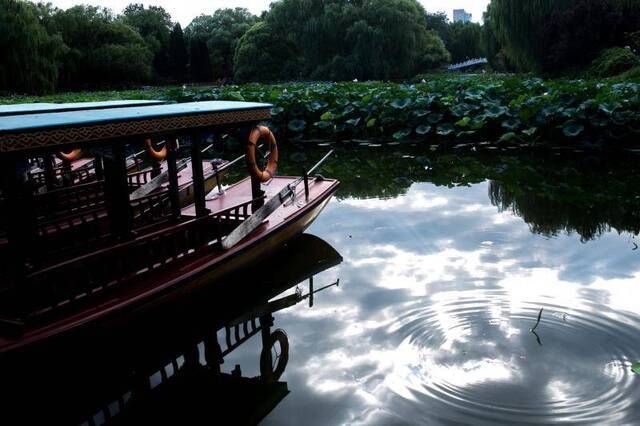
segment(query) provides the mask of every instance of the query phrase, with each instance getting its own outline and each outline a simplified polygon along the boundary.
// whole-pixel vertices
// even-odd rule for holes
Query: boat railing
[[[149,168],[137,172],[129,173],[127,177],[128,183],[130,190],[139,188],[147,183],[152,180],[153,169]]]
[[[75,306],[90,296],[115,287],[123,283],[158,270],[170,263],[184,260],[197,256],[204,250],[216,250],[215,242],[221,240],[236,224],[251,216],[251,204],[256,200],[249,200],[238,205],[200,218],[195,218],[168,228],[149,233],[140,237],[62,262],[32,273],[16,287],[14,297],[2,297],[2,316],[6,318],[6,312],[15,307],[19,310],[12,313],[15,317],[26,320],[35,319],[49,313],[58,312],[66,307]]]
[[[169,190],[165,189],[136,199],[131,201],[131,205],[133,213],[133,225],[134,229],[167,218],[171,216],[171,204],[169,196]]]
[[[95,177],[95,171],[91,168],[84,168],[75,170],[71,170],[61,167],[53,168],[54,174],[54,179],[61,182],[67,186],[73,184],[87,182]],[[35,184],[39,186],[46,185],[46,171],[33,171],[28,174],[30,180]]]
[[[107,213],[101,202],[94,208],[71,213],[65,216],[59,216],[54,219],[40,223],[38,233],[41,239],[40,244],[40,249],[49,254],[72,250],[77,246],[85,245],[89,242],[94,244],[102,240],[106,240],[112,236]],[[132,229],[141,234],[145,228],[168,219],[171,214],[171,206],[167,190],[151,194],[131,201],[132,221]]]
[[[61,217],[49,222],[41,223],[38,228],[38,233],[39,237],[37,251],[43,254],[48,254],[59,253],[106,238],[110,235],[110,232],[104,208],[96,208],[91,210],[87,210],[69,215],[65,217]]]
[[[104,204],[104,181],[96,181],[69,187],[61,188],[45,192],[34,196],[35,209],[39,218],[47,219],[66,216],[73,213],[82,211],[100,206]]]

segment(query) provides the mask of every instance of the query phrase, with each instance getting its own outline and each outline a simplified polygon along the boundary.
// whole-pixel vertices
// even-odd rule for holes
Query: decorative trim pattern
[[[206,113],[201,114],[148,119],[82,126],[72,126],[64,128],[0,135],[0,153],[4,153],[48,147],[53,147],[62,145],[140,135],[145,135],[224,125],[257,121],[270,119],[270,109],[255,109],[253,110],[243,110]]]

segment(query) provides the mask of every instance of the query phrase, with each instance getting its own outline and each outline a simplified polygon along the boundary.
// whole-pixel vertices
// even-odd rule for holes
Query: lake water
[[[637,154],[603,156],[561,151],[522,154],[486,147],[443,150],[407,144],[386,147],[355,143],[340,147],[321,172],[343,182],[335,197],[304,236],[231,283],[228,290],[197,298],[198,307],[179,307],[134,329],[124,347],[127,369],[105,367],[120,362],[115,355],[104,355],[108,362],[93,360],[89,343],[67,351],[64,356],[79,355],[72,364],[89,363],[93,370],[71,394],[59,393],[64,402],[49,402],[56,409],[68,406],[75,423],[100,424],[124,410],[136,424],[168,421],[162,410],[178,406],[177,422],[187,424],[202,413],[229,424],[262,420],[263,425],[514,424],[637,424],[640,420],[640,376],[631,369],[640,359],[640,305],[637,300],[640,283],[640,170]],[[330,146],[286,144],[280,164],[282,174],[299,174],[322,157]],[[251,378],[266,374],[260,363],[264,335],[287,336],[273,347],[271,362],[285,367],[282,375],[266,388]],[[53,369],[61,378],[46,381],[54,389],[72,375],[70,369]],[[227,382],[208,377],[221,360]],[[218,357],[212,337],[216,331],[220,350],[233,349]],[[45,398],[55,397],[57,391],[45,391]],[[317,292],[308,298],[311,283]]]
[[[318,294],[313,309],[302,303],[274,315],[277,326],[287,331],[290,344],[289,364],[283,376],[291,392],[264,421],[265,425],[396,424],[566,423],[631,424],[640,422],[639,379],[630,366],[640,360],[640,305],[637,298],[640,281],[640,255],[638,233],[640,226],[640,192],[638,184],[638,158],[631,155],[602,161],[583,153],[512,156],[508,152],[485,150],[440,153],[403,145],[388,149],[374,146],[338,150],[337,157],[322,173],[343,180],[342,190],[308,231],[329,243],[345,258],[341,264],[316,276],[315,283],[330,283],[339,277],[341,285]],[[292,153],[288,159],[311,165],[323,148]],[[542,309],[540,324],[531,333]],[[252,364],[239,353],[237,360]]]

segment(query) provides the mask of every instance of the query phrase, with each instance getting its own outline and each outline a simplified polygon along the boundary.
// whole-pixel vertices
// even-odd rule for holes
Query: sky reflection
[[[348,197],[332,202],[309,230],[334,246],[344,258],[344,264],[317,276],[323,283],[339,276],[342,285],[338,291],[325,292],[312,309],[301,305],[277,314],[277,322],[290,335],[291,357],[284,377],[292,391],[263,424],[415,424],[521,422],[631,422],[640,420],[640,409],[632,391],[638,383],[629,366],[640,359],[640,348],[635,337],[640,329],[640,306],[634,302],[634,291],[640,283],[639,251],[632,251],[629,235],[609,232],[585,244],[577,234],[542,235],[531,232],[529,225],[511,211],[501,211],[490,202],[488,181],[466,187],[448,188],[426,183],[413,183],[405,194],[389,199],[359,199]],[[545,308],[538,331],[542,346],[530,332],[540,309]]]

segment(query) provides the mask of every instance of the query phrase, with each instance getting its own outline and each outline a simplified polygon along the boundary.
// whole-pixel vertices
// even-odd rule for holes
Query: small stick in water
[[[541,308],[538,316],[537,321],[533,328],[532,327],[531,332],[535,332],[535,331],[539,324],[541,320],[541,316],[543,311],[543,308]]]

